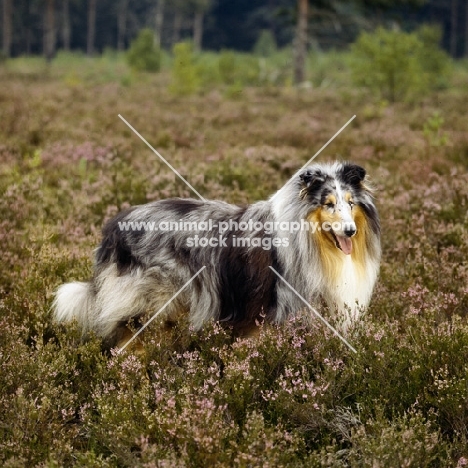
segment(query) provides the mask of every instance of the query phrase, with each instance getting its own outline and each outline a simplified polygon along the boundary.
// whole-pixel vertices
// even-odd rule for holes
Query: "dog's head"
[[[336,163],[332,165],[316,164],[305,169],[299,173],[300,197],[307,205],[307,214],[306,219],[314,225],[312,232],[326,241],[330,247],[334,246],[348,256],[353,252],[353,238],[365,230],[370,223],[372,228],[378,230],[378,218],[370,194],[370,189],[364,182],[366,175],[365,169],[352,163]]]

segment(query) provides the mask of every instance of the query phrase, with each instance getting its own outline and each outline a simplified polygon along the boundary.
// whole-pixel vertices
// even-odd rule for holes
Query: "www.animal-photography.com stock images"
[[[0,465],[5,467],[268,468],[423,468],[468,467],[468,2],[459,0],[18,0],[1,0],[0,21]]]

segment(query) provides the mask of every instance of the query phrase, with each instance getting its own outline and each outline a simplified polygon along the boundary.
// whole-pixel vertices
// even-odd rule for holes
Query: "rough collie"
[[[53,307],[56,321],[77,320],[85,335],[92,330],[101,336],[108,347],[120,345],[129,338],[127,325],[156,312],[185,285],[189,284],[165,309],[160,319],[170,321],[177,320],[181,313],[187,314],[193,328],[200,329],[208,321],[214,319],[242,334],[250,333],[258,322],[279,323],[304,307],[296,292],[314,304],[323,298],[345,330],[368,304],[378,275],[380,256],[380,224],[371,191],[365,181],[366,172],[362,167],[346,162],[332,164],[315,164],[298,172],[268,200],[241,207],[218,201],[200,201],[192,199],[168,199],[133,207],[119,214],[105,225],[101,244],[96,251],[94,273],[90,282],[75,282],[62,285],[57,291]],[[294,288],[295,292],[269,267],[273,268]],[[189,282],[202,267],[206,267],[194,280]]]

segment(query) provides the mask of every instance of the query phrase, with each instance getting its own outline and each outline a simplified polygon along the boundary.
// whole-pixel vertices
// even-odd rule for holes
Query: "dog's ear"
[[[364,179],[366,175],[365,169],[360,166],[353,164],[348,163],[343,165],[342,172],[343,181],[348,184],[355,187],[360,185]]]
[[[318,170],[307,169],[299,175],[302,184],[304,189],[310,189],[317,188],[324,183],[326,178],[324,174]]]

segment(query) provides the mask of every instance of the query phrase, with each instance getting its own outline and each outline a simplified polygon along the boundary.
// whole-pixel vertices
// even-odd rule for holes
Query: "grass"
[[[468,247],[468,94],[462,89],[468,75],[465,63],[457,67],[450,86],[414,103],[388,103],[348,85],[346,59],[338,54],[320,57],[320,67],[310,73],[313,87],[297,90],[285,85],[239,86],[235,93],[215,78],[190,97],[169,94],[171,64],[163,56],[163,72],[157,75],[131,74],[121,57],[109,53],[97,59],[62,55],[47,68],[39,59],[17,59],[0,67],[0,235],[2,250],[0,281],[0,461],[3,466],[199,467],[203,466],[460,467],[467,465]],[[184,323],[164,334],[154,325],[145,336],[146,357],[139,359],[130,353],[103,355],[98,338],[82,344],[74,326],[64,329],[52,323],[50,307],[55,288],[67,280],[86,280],[92,271],[92,251],[99,242],[102,223],[126,206],[174,196],[193,195],[117,117],[120,113],[186,177],[203,196],[238,203],[252,202],[271,195],[355,113],[358,118],[319,156],[320,160],[348,159],[365,166],[374,182],[383,229],[383,258],[381,273],[369,312],[348,338],[359,353],[355,355],[319,324],[309,328],[301,316],[278,328],[264,329],[257,341],[237,340],[214,324],[196,335]],[[215,54],[198,60],[215,63]]]

